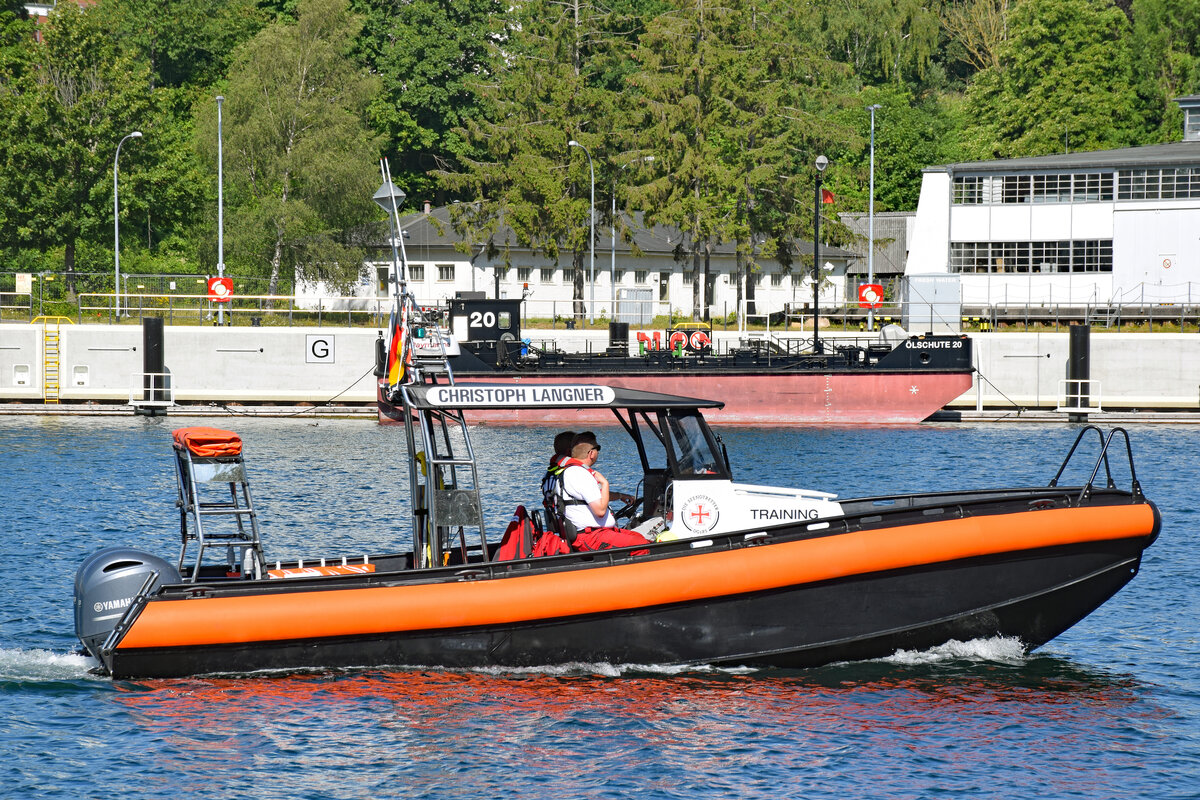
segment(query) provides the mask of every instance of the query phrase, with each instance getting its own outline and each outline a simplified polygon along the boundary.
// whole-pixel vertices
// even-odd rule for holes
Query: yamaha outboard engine
[[[99,651],[149,577],[155,575],[154,580],[146,590],[147,594],[152,593],[159,585],[181,582],[181,577],[175,565],[159,557],[127,547],[112,547],[97,552],[87,558],[77,571],[75,582],[74,599],[75,628],[77,636],[90,654],[99,659]]]

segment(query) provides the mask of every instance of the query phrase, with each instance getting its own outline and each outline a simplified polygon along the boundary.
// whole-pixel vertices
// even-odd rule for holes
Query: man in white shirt
[[[592,432],[586,431],[576,435],[572,441],[571,458],[563,463],[564,469],[561,477],[565,518],[577,531],[573,546],[579,550],[592,550],[645,544],[649,541],[636,532],[617,527],[617,522],[607,505],[614,499],[630,502],[635,498],[629,495],[611,490],[607,478],[593,468],[599,456],[600,446]]]

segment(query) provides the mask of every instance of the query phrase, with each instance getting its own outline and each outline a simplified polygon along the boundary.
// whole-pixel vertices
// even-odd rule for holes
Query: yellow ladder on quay
[[[43,327],[42,350],[43,399],[45,404],[58,404],[60,395],[60,325],[64,323],[71,324],[70,318],[61,316],[38,316],[32,320],[32,324],[41,323]]]

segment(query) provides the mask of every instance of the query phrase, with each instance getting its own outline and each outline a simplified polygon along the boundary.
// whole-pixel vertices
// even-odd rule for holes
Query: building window
[[[517,267],[517,276],[518,282],[527,283],[531,280],[532,267]]]
[[[1002,177],[1002,204],[1011,204],[1029,203],[1031,199],[1031,175],[1011,175]]]
[[[669,298],[669,292],[670,280],[672,273],[668,272],[661,272],[659,275],[659,286],[658,297],[659,301],[666,302]]]
[[[1190,108],[1185,110],[1185,122],[1184,141],[1196,140],[1200,140],[1200,109]]]
[[[1113,173],[1085,173],[1074,175],[1072,202],[1111,202],[1113,198]]]
[[[443,282],[451,282],[455,280],[455,264],[438,264],[436,267],[438,271],[438,281]]]
[[[1200,197],[1200,167],[1182,167],[1177,168],[1135,169],[1120,170],[1118,174],[1117,200],[1195,199]]]
[[[624,284],[627,270],[623,269],[615,269],[614,285],[619,286]]]
[[[953,204],[982,204],[982,178],[978,176],[955,176],[953,184]]]
[[[1073,240],[1022,242],[951,242],[950,270],[957,273],[1010,274],[1085,272],[1112,272],[1112,239],[1098,240]]]
[[[690,286],[694,283],[695,270],[687,270],[682,273],[681,279],[684,286]]]
[[[510,268],[506,266],[494,266],[496,280],[506,282],[509,277]]]
[[[783,280],[783,272],[772,272],[770,275],[770,283],[771,287],[776,288],[782,286]]]
[[[1047,173],[997,176],[985,175],[955,176],[953,183],[953,205],[1030,204],[1104,202],[1113,200],[1113,173]]]
[[[542,284],[550,284],[555,282],[555,276],[556,272],[555,268],[546,268],[544,267],[539,269],[539,279]]]
[[[387,266],[380,266],[376,268],[377,297],[386,297],[392,294],[389,288],[389,281],[391,274],[391,268]]]
[[[1032,175],[1032,192],[1031,199],[1034,204],[1047,203],[1070,203],[1072,196],[1072,175],[1067,174]]]
[[[636,270],[634,274],[634,281],[636,285],[645,285],[648,280],[648,270]]]

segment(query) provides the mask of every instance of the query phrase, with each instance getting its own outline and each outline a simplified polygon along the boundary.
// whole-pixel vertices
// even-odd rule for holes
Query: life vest
[[[565,554],[572,552],[570,547],[565,540],[552,530],[545,530],[534,545],[533,556],[538,557]]]
[[[536,525],[525,509],[524,505],[518,505],[512,518],[502,537],[500,545],[494,557],[494,561],[504,561],[563,554],[571,552],[569,545],[553,531],[538,531]]]
[[[587,501],[568,496],[565,487],[565,473],[568,467],[577,466],[584,468],[591,474],[595,472],[583,462],[568,456],[559,462],[559,469],[555,477],[555,493],[554,517],[558,525],[558,531],[568,544],[573,544],[579,529],[566,518],[566,507],[573,505],[588,505]]]
[[[558,478],[565,469],[562,462],[570,458],[554,454],[550,460],[550,465],[545,474],[542,481],[543,503],[547,524],[552,529],[556,531],[562,531],[557,508]]]
[[[494,560],[501,561],[528,558],[533,555],[535,526],[529,516],[524,505],[518,505],[502,537],[500,545],[494,556]]]

